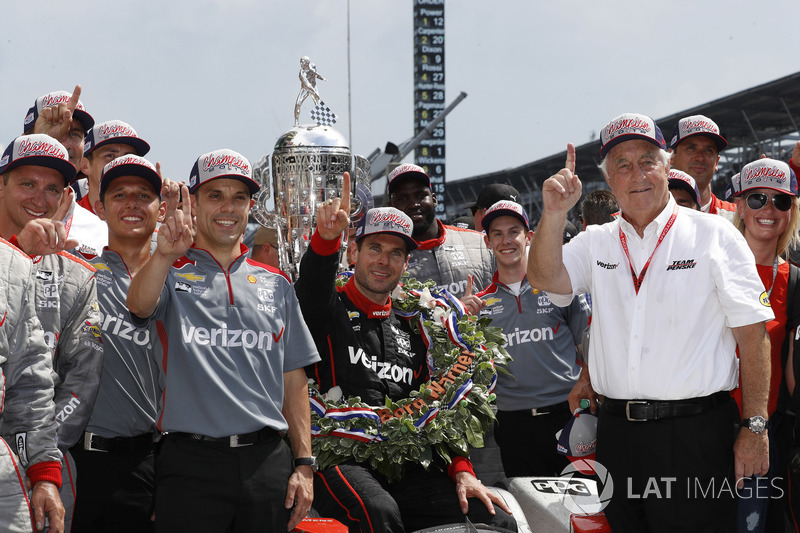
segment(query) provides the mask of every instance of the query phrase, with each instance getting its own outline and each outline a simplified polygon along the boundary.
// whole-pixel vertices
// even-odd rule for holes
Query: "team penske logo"
[[[351,346],[348,346],[350,364],[355,365],[361,365],[376,372],[379,379],[384,379],[400,383],[406,383],[410,385],[413,377],[413,373],[412,369],[403,367],[387,362],[377,361],[377,357],[367,355],[362,348],[355,349]]]
[[[673,261],[671,265],[666,268],[666,271],[691,269],[695,267],[697,264],[692,258],[687,260],[677,260]]]
[[[201,282],[206,280],[206,276],[193,273],[179,273],[175,275],[180,277],[192,282]]]
[[[181,329],[182,337],[184,344],[196,344],[202,346],[214,346],[256,348],[271,351],[274,339],[275,343],[282,336],[282,331],[278,334],[247,329],[228,329],[224,324],[222,328],[209,328],[182,325]]]

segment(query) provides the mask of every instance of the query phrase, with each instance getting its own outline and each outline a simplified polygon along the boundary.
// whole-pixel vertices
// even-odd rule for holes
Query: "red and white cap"
[[[388,177],[388,183],[387,187],[390,194],[392,193],[394,187],[402,181],[412,178],[422,181],[429,189],[431,186],[431,182],[429,176],[422,167],[414,164],[407,163],[399,166],[390,173]]]
[[[502,200],[495,203],[486,211],[481,223],[484,229],[488,232],[491,222],[497,218],[503,216],[512,216],[520,220],[526,229],[530,229],[528,216],[524,208],[518,203],[507,200]]]
[[[69,102],[72,94],[66,91],[54,91],[36,99],[35,103],[28,111],[25,117],[24,122],[23,133],[33,126],[42,110],[59,104]],[[80,100],[79,100],[73,115],[81,124],[85,132],[91,129],[94,125],[94,119],[88,113]]]
[[[54,169],[61,173],[67,185],[75,178],[77,171],[75,167],[69,160],[69,155],[66,149],[60,142],[46,134],[34,134],[18,137],[7,146],[0,161],[0,175],[19,166],[40,166]]]
[[[409,216],[397,209],[392,207],[371,208],[360,220],[356,232],[355,238],[357,242],[368,235],[381,233],[394,235],[403,239],[407,245],[407,251],[411,251],[417,248],[417,242],[412,238],[413,223]]]
[[[139,156],[144,156],[149,152],[150,148],[149,144],[138,136],[135,130],[128,124],[119,120],[111,120],[94,126],[90,129],[85,138],[84,151],[84,156],[89,154],[98,147],[108,143],[114,143],[125,144],[133,147]]]
[[[625,113],[614,118],[605,126],[601,132],[601,147],[600,156],[602,160],[612,147],[622,142],[631,140],[640,139],[650,142],[663,149],[666,149],[666,142],[660,129],[650,117],[644,115],[632,113]]]
[[[189,179],[189,191],[193,194],[199,186],[213,180],[223,178],[239,180],[247,186],[251,194],[256,194],[260,189],[260,185],[253,179],[252,166],[247,158],[235,151],[228,149],[222,149],[207,153],[199,157],[192,168]]]
[[[689,137],[697,135],[708,137],[714,141],[719,152],[726,148],[728,144],[726,139],[720,135],[720,130],[718,126],[714,121],[707,117],[702,115],[694,115],[680,119],[673,131],[673,135],[670,144],[670,148],[674,149],[679,143]]]
[[[153,164],[139,155],[129,154],[116,158],[104,166],[101,177],[100,190],[101,197],[103,195],[112,181],[116,178],[124,176],[137,176],[146,179],[153,187],[156,193],[160,195],[162,184],[162,180]]]
[[[762,158],[745,165],[739,174],[733,175],[731,184],[733,196],[738,196],[749,190],[759,188],[766,188],[798,197],[798,182],[795,173],[786,162],[768,158]]]
[[[699,207],[701,204],[699,190],[697,187],[696,182],[690,175],[682,171],[675,169],[670,169],[668,186],[671,188],[676,187],[683,189],[690,194],[698,205]]]

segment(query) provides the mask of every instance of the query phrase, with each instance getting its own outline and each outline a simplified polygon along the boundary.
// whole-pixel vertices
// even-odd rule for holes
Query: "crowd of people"
[[[744,166],[731,181],[728,202],[713,195],[710,185],[726,142],[714,120],[698,115],[681,118],[669,142],[651,118],[633,113],[617,116],[601,132],[600,168],[609,188],[583,196],[571,143],[564,168],[544,182],[542,218],[534,229],[519,192],[506,184],[488,184],[473,204],[473,230],[435,219],[436,196],[425,168],[405,163],[388,174],[386,206],[371,209],[350,227],[350,176],[345,172],[343,194],[318,206],[316,226],[295,282],[280,270],[280,237],[275,229],[259,228],[250,251],[242,241],[258,189],[249,160],[234,150],[218,149],[199,156],[186,179],[170,180],[146,157],[151,147],[130,124],[116,119],[97,123],[80,102],[80,87],[38,97],[24,119],[23,135],[9,141],[0,160],[0,294],[6,303],[0,325],[2,381],[0,531],[291,531],[311,510],[344,523],[350,531],[410,531],[468,519],[512,532],[518,528],[506,502],[478,479],[468,452],[456,449],[404,467],[396,480],[356,458],[319,470],[313,451],[308,383],[376,407],[411,396],[430,379],[429,339],[392,306],[392,296],[403,275],[434,282],[436,290],[458,299],[468,314],[501,327],[512,362],[497,375],[495,435],[505,476],[558,476],[569,463],[554,439],[585,400],[599,417],[596,458],[618,485],[605,512],[613,531],[782,531],[796,524],[790,479],[798,403],[794,389],[800,367],[793,355],[800,319],[793,299],[800,270],[786,259],[786,251],[800,241],[797,179],[800,141],[788,162],[763,157]],[[568,212],[582,199],[581,232],[567,223]],[[346,283],[336,284],[342,269],[351,270]]]

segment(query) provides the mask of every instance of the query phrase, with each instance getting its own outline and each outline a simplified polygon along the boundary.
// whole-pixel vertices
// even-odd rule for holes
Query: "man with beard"
[[[408,324],[393,313],[390,295],[406,269],[409,253],[416,247],[410,218],[395,208],[373,208],[360,219],[356,235],[358,249],[353,276],[340,291],[335,285],[341,235],[349,226],[349,175],[345,173],[343,198],[326,202],[317,213],[317,229],[301,262],[300,277],[295,287],[304,316],[322,358],[320,362],[307,368],[308,375],[316,380],[323,392],[338,385],[345,397],[358,396],[369,405],[383,405],[387,397],[395,401],[406,397],[427,380],[426,349],[420,334],[412,332]],[[418,464],[408,464],[401,479],[392,483],[363,463],[349,461],[317,473],[315,477],[316,492],[315,507],[322,515],[336,518],[349,526],[351,531],[374,532],[411,531],[442,524],[463,521],[464,513],[474,522],[491,523],[509,529],[516,529],[507,507],[477,479],[467,458],[456,456],[445,474],[444,465],[432,465],[429,471]],[[350,356],[357,351],[375,364],[368,366]]]
[[[410,217],[413,223],[413,238],[418,246],[412,250],[408,262],[408,273],[419,281],[434,280],[439,288],[444,288],[457,298],[465,294],[469,276],[474,278],[473,285],[477,291],[486,287],[491,283],[494,267],[491,254],[483,241],[483,234],[479,232],[445,225],[435,217],[436,196],[431,190],[430,178],[422,167],[412,164],[404,164],[392,171],[388,178],[389,205],[403,212]]]

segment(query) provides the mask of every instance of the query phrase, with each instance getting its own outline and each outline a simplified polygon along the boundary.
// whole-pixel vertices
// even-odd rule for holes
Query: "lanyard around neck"
[[[678,206],[675,205],[672,213],[660,235],[653,251],[638,276],[636,274],[631,261],[627,244],[627,240],[621,226],[619,226],[619,237],[629,265],[635,291],[638,293],[655,252],[664,239],[674,223],[678,213]]]

